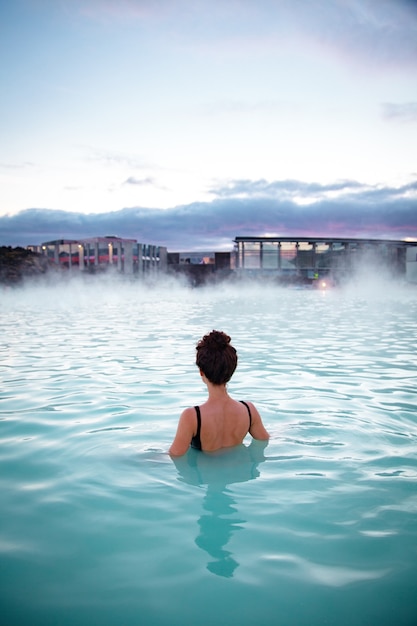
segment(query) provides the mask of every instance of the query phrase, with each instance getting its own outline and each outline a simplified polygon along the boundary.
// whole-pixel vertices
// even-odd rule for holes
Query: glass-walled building
[[[398,274],[406,273],[406,251],[409,246],[416,246],[416,242],[387,240],[367,239],[292,237],[235,237],[235,261],[236,269],[241,272],[253,272],[265,274],[274,274],[278,277],[309,281],[330,275],[336,279],[346,276],[358,266],[370,265],[374,267],[383,266]]]

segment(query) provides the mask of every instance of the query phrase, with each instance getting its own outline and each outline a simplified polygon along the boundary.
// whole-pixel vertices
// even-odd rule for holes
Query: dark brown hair
[[[228,335],[221,331],[214,330],[203,337],[198,343],[196,347],[196,364],[210,382],[217,385],[225,384],[230,380],[237,366],[237,354],[235,349],[230,343],[231,339]]]

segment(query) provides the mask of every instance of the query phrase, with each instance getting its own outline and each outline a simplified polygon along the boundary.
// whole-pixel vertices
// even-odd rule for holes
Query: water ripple
[[[212,624],[219,620],[218,605],[239,624],[274,623],[291,618],[294,625],[336,623],[413,625],[416,592],[417,436],[417,299],[415,294],[397,292],[383,300],[345,292],[323,293],[261,289],[240,289],[144,291],[136,284],[118,289],[104,286],[96,292],[79,288],[71,296],[60,289],[7,293],[2,300],[0,356],[0,489],[2,505],[0,536],[2,603],[32,623],[34,614],[40,623],[87,623],[93,614],[101,624],[136,623],[139,614],[144,623],[170,624],[173,614],[190,623]],[[182,408],[203,402],[206,394],[195,365],[195,342],[212,327],[228,331],[239,354],[239,366],[228,387],[234,397],[255,401],[272,436],[266,447],[248,437],[243,448],[210,456],[191,451],[175,464],[167,453]]]

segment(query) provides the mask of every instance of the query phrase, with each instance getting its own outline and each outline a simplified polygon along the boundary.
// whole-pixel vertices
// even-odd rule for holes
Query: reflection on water
[[[232,577],[235,570],[239,564],[233,557],[232,552],[224,548],[230,540],[233,533],[238,530],[242,530],[246,520],[234,517],[238,510],[233,506],[235,502],[226,487],[223,491],[217,491],[215,487],[208,486],[203,505],[204,509],[208,511],[208,514],[204,514],[199,518],[198,523],[200,527],[200,533],[195,540],[196,544],[215,559],[207,563],[207,569],[217,575],[227,577]]]
[[[214,574],[228,578],[232,577],[239,564],[232,552],[225,549],[235,531],[243,530],[246,520],[240,517],[233,496],[233,492],[227,487],[234,483],[245,482],[256,479],[259,475],[258,465],[265,460],[264,451],[269,442],[252,440],[249,446],[242,445],[232,449],[223,450],[209,454],[190,449],[186,455],[173,459],[179,474],[178,479],[191,485],[208,487],[203,502],[203,507],[206,512],[201,515],[198,521],[200,531],[195,541],[198,547],[203,548],[214,560],[207,562],[207,569]]]

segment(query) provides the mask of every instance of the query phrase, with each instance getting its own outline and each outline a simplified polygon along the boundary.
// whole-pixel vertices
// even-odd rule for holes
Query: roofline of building
[[[54,240],[40,243],[41,246],[54,245],[61,245],[78,244],[82,242],[80,240],[66,239],[61,239],[57,240]]]
[[[400,246],[417,246],[417,240],[413,241],[384,239],[368,238],[331,237],[286,236],[239,236],[234,239],[234,243],[279,242],[296,242],[319,243],[342,243],[347,244],[351,243],[360,244],[384,244]]]
[[[61,239],[44,242],[40,246],[53,245],[85,244],[100,243],[110,243],[114,242],[129,243],[138,243],[136,239],[125,238],[109,236],[100,236],[96,237],[82,238],[76,240],[74,239]]]

